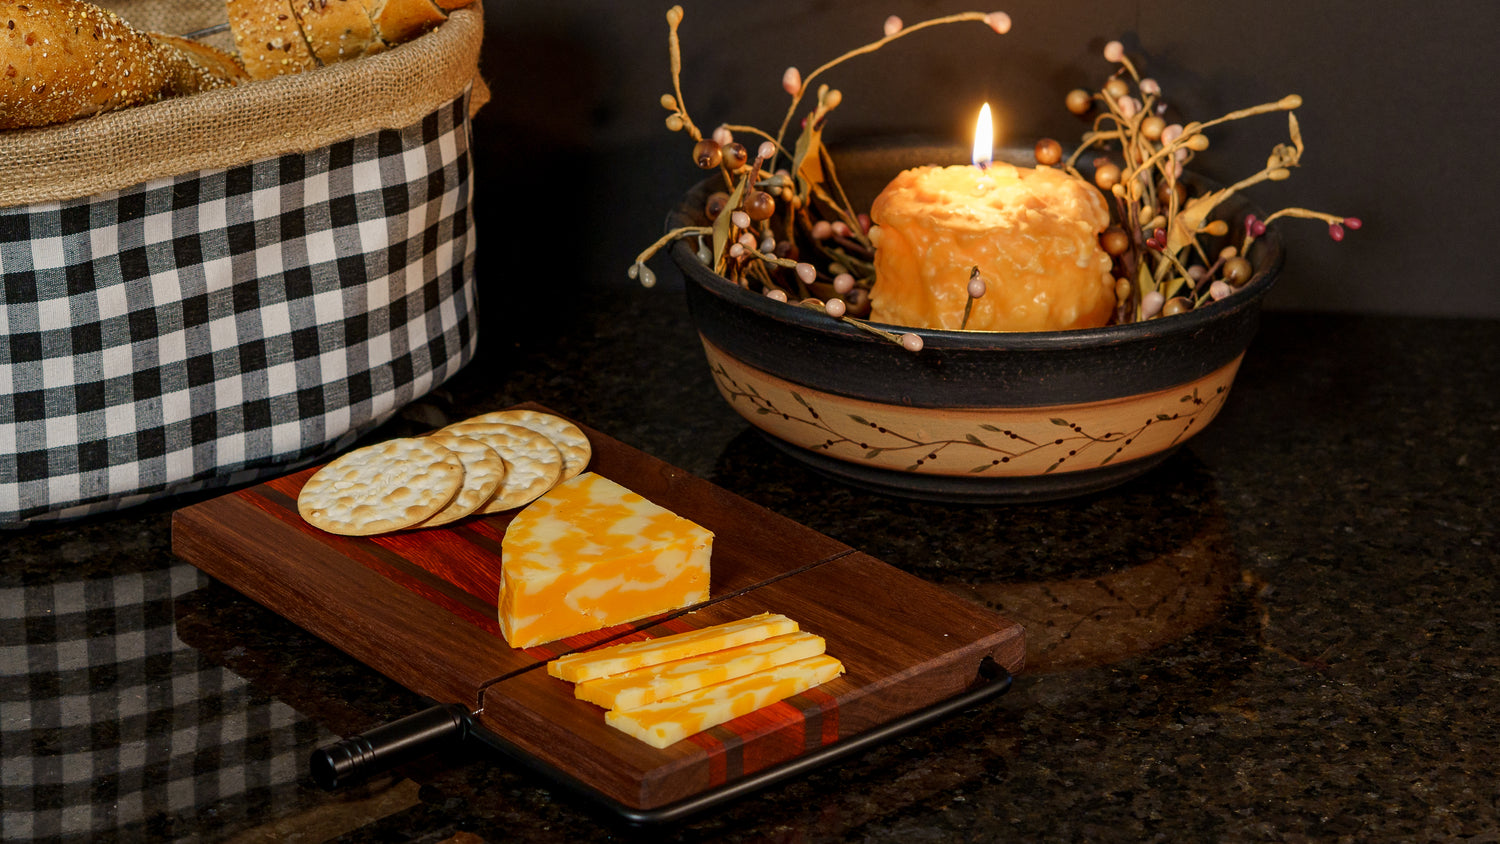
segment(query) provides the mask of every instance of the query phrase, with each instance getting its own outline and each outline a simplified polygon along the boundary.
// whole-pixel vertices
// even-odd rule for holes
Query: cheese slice
[[[831,680],[843,673],[843,665],[836,659],[824,654],[767,669],[630,710],[610,710],[604,715],[608,724],[654,747],[664,748],[686,737],[769,705]]]
[[[512,647],[523,648],[688,606],[708,599],[712,533],[616,483],[594,473],[583,473],[557,486],[519,512],[508,528],[502,543],[502,567],[498,606],[501,633]]]
[[[699,656],[664,663],[578,683],[575,687],[575,697],[611,709],[632,709],[769,668],[824,653],[826,644],[822,637],[806,632],[796,632]]]
[[[783,615],[762,613],[748,618],[681,633],[563,656],[548,662],[548,674],[570,682],[580,682],[662,663],[696,656],[797,631],[799,624]]]

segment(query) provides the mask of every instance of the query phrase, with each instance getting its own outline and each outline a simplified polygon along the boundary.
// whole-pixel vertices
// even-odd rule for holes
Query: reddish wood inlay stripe
[[[405,558],[398,552],[383,544],[357,540],[327,533],[325,541],[336,547],[346,556],[395,583],[487,632],[500,636],[495,603],[489,603]],[[291,494],[281,485],[275,483],[243,491],[245,498],[283,522],[300,526],[305,531],[319,530],[306,524],[297,512],[295,494]]]
[[[811,750],[823,745],[831,744],[839,739],[838,716],[839,712],[836,698],[821,686],[804,691],[801,696],[816,705],[817,729],[812,728],[812,719],[809,717],[809,728],[807,736],[806,749]]]
[[[740,717],[730,723],[740,736],[739,756],[742,773],[752,773],[802,752],[806,723],[803,715],[794,704],[784,700]]]
[[[685,740],[697,745],[703,750],[708,767],[708,778],[709,788],[729,782],[725,744],[719,736],[719,727],[692,735]]]
[[[498,553],[492,553],[467,541],[467,536],[459,531],[413,531],[369,537],[371,542],[463,591],[478,600],[467,604],[487,608],[486,615],[495,615],[501,574],[501,559]]]

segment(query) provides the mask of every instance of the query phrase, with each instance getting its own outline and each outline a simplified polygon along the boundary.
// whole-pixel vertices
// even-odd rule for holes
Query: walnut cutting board
[[[1015,673],[1024,656],[1024,632],[1018,624],[584,426],[595,451],[589,468],[714,531],[710,601],[698,607],[524,650],[511,649],[499,634],[496,612],[502,541],[511,513],[472,518],[438,528],[374,537],[344,537],[306,525],[296,511],[296,496],[314,468],[181,509],[173,515],[173,553],[408,688],[441,703],[460,703],[475,711],[478,725],[547,767],[626,807],[649,811],[849,738],[963,691],[974,684],[985,656]],[[843,661],[847,673],[828,684],[659,750],[606,726],[601,708],[572,698],[572,685],[546,675],[546,660],[573,650],[701,627],[766,611],[785,614],[827,640],[827,652]]]

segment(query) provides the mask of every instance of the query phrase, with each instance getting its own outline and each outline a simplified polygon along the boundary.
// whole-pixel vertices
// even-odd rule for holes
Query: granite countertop
[[[1028,626],[1028,666],[1006,695],[840,763],[643,837],[667,841],[986,840],[1493,841],[1500,830],[1500,649],[1496,503],[1500,488],[1500,323],[1268,313],[1221,417],[1163,465],[1136,482],[1079,500],[1030,506],[980,507],[908,502],[859,493],[814,474],[766,443],[715,394],[678,290],[591,290],[587,307],[557,312],[551,323],[495,308],[484,328],[481,358],[375,435],[384,437],[521,401],[537,401],[954,592],[997,608]],[[4,839],[58,836],[160,840],[534,841],[629,840],[637,835],[482,747],[468,747],[336,794],[317,790],[305,772],[314,748],[421,708],[422,700],[171,556],[170,517],[175,501],[97,519],[7,533],[0,554]]]

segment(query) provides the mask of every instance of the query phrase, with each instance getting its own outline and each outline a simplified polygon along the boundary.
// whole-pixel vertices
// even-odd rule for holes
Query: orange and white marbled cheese
[[[523,648],[688,606],[708,599],[713,533],[596,473],[584,473],[558,485],[519,512],[508,528],[502,543],[502,570],[498,604],[501,632],[512,647]]]
[[[826,644],[822,637],[806,632],[796,632],[697,656],[663,663],[578,683],[575,687],[575,697],[611,709],[632,709],[769,668],[824,653]]]
[[[762,613],[748,618],[690,631],[563,656],[548,662],[548,671],[551,676],[571,682],[580,682],[667,662],[692,657],[797,631],[800,625],[783,615]]]
[[[631,710],[610,710],[604,715],[608,724],[656,748],[664,748],[688,736],[749,713],[827,682],[843,673],[843,665],[836,659],[824,654],[767,669]]]

